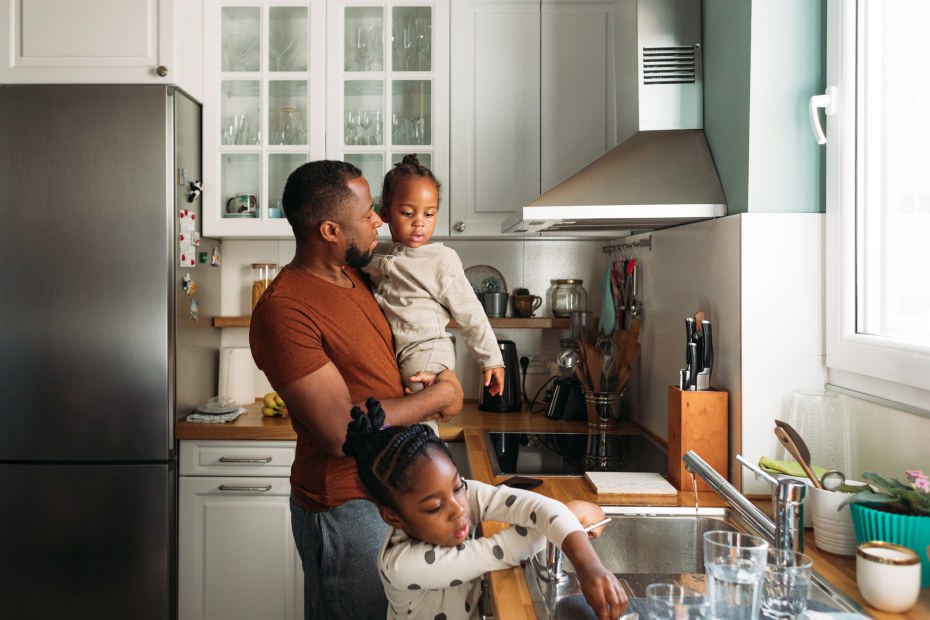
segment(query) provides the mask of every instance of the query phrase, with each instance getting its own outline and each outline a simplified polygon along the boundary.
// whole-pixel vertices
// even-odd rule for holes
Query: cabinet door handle
[[[224,457],[220,457],[219,462],[224,463],[253,464],[266,464],[271,462],[273,457],[269,456],[267,457],[256,457],[252,458],[244,457]]]
[[[267,492],[272,489],[272,485],[256,486],[238,486],[221,484],[219,487],[220,492],[221,491],[255,492]]]
[[[156,68],[156,72],[158,76],[162,77],[166,77],[168,73],[168,71],[167,67],[161,65]]]

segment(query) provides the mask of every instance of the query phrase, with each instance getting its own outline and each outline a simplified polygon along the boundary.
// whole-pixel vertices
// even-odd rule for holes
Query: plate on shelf
[[[468,280],[476,294],[492,292],[497,292],[502,293],[507,292],[506,282],[500,272],[493,267],[486,265],[478,265],[467,268],[464,272]]]

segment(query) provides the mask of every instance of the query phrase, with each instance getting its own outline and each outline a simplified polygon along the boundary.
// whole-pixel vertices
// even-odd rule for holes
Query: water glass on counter
[[[765,571],[762,601],[762,608],[767,616],[779,618],[796,618],[807,609],[807,603],[810,591],[812,560],[809,556],[787,549],[769,549]]]
[[[703,620],[711,617],[708,601],[703,594],[678,584],[666,582],[649,584],[646,589],[647,606],[649,613],[649,618],[653,620]]]
[[[712,617],[723,620],[755,620],[760,617],[762,589],[769,545],[764,539],[743,533],[727,531],[708,531],[703,536],[703,547],[708,596]]]

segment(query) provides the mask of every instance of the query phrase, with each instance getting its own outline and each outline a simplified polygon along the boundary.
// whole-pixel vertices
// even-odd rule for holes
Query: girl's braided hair
[[[356,406],[351,409],[352,422],[348,425],[346,440],[343,446],[343,453],[355,458],[362,483],[374,500],[380,505],[396,509],[394,498],[412,488],[413,482],[408,475],[411,465],[422,459],[430,459],[430,450],[439,450],[451,459],[451,455],[446,445],[428,425],[420,424],[384,428],[385,415],[379,401],[373,397],[366,400],[367,414]]]
[[[416,154],[408,154],[403,157],[401,162],[396,163],[392,169],[386,174],[383,183],[381,195],[381,201],[382,209],[389,209],[391,205],[395,191],[395,184],[402,180],[414,177],[425,178],[431,181],[435,186],[438,197],[441,189],[441,184],[430,169],[420,163]]]

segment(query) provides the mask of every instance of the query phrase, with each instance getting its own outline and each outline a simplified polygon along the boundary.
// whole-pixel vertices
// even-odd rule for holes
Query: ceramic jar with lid
[[[563,318],[569,317],[572,311],[587,311],[587,293],[583,286],[583,280],[577,279],[553,279],[548,293],[549,303],[553,316]]]

